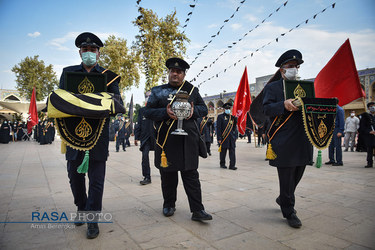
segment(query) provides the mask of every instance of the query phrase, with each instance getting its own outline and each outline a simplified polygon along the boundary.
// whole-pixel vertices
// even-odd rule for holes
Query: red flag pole
[[[38,117],[36,104],[36,100],[35,87],[33,87],[32,95],[31,96],[29,110],[27,124],[27,128],[28,134],[30,134],[32,130],[33,126],[35,126],[36,125],[38,121]]]

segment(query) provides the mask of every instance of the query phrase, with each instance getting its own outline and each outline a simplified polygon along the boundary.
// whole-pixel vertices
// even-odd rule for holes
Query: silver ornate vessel
[[[188,135],[182,128],[183,123],[183,119],[189,117],[191,110],[191,105],[188,101],[189,95],[186,91],[181,91],[176,94],[176,99],[171,106],[172,110],[175,114],[178,119],[177,127],[176,130],[171,133],[171,134],[176,135]]]

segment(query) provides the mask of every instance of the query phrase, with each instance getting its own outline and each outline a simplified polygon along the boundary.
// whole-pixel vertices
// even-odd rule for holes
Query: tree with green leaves
[[[58,86],[58,82],[56,74],[53,70],[53,66],[51,65],[45,66],[44,60],[38,60],[39,56],[37,55],[32,58],[31,57],[27,57],[21,61],[18,65],[15,65],[12,69],[16,76],[17,89],[21,95],[30,100],[32,92],[34,85],[36,89],[36,100],[39,101],[44,100],[53,89]]]
[[[138,116],[140,108],[141,110],[141,105],[139,104],[135,104],[134,114],[133,118],[134,122],[137,122],[138,120]]]
[[[140,56],[142,69],[146,77],[145,92],[158,84],[161,77],[165,82],[166,69],[164,62],[171,57],[182,57],[186,52],[185,42],[191,42],[184,33],[180,32],[178,28],[180,24],[176,16],[176,12],[159,19],[157,15],[151,10],[139,8],[140,16],[132,23],[139,28],[139,35],[136,36],[136,40],[133,46],[136,50],[138,55]]]
[[[100,52],[99,64],[105,68],[107,68],[120,75],[121,79],[119,88],[122,90],[129,90],[133,86],[139,87],[140,77],[138,67],[139,69],[139,57],[134,49],[127,47],[127,41],[121,38],[117,38],[111,34],[105,42],[103,47]]]

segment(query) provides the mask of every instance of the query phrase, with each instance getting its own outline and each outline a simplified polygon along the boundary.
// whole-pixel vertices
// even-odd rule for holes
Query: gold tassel
[[[66,145],[62,140],[61,142],[61,153],[64,154],[66,153]]]
[[[221,152],[222,148],[222,145],[220,145],[219,149],[218,147],[218,152]]]
[[[269,143],[267,148],[266,157],[267,159],[271,160],[275,160],[277,157],[276,153],[274,152],[272,148],[271,143]]]
[[[162,150],[161,157],[161,162],[160,166],[164,168],[168,167],[168,165],[166,155],[164,151],[165,150]]]

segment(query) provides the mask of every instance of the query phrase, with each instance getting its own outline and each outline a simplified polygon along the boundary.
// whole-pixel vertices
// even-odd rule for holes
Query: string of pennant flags
[[[190,4],[189,7],[193,9],[186,15],[188,16],[186,20],[185,21],[184,27],[183,25],[182,28],[184,29],[184,31],[187,26],[190,20],[197,2],[199,1],[197,0],[193,0],[194,4]],[[139,8],[140,8],[139,6],[141,1],[142,0],[137,0],[136,3]],[[139,21],[142,17],[143,16],[138,16],[137,18]]]
[[[246,0],[242,0],[239,5],[236,9],[234,13],[227,19],[225,19],[223,24],[216,33],[211,36],[211,40],[205,45],[202,48],[197,54],[193,61],[189,64],[192,65],[193,65],[195,61],[199,58],[202,53],[207,47],[214,39],[215,37],[219,36],[221,31],[224,27],[235,15],[239,10],[242,5]]]
[[[312,19],[316,19],[316,18],[319,14],[324,13],[327,9],[331,8],[334,9],[336,4],[336,2],[332,4],[331,4],[322,10],[318,12],[311,17],[305,20],[297,25],[286,32],[281,34],[277,37],[266,44],[258,48],[254,51],[240,59],[238,61],[217,73],[216,74],[201,82],[197,85],[198,89],[204,83],[209,81],[216,77],[217,79],[221,73],[225,73],[230,68],[234,67],[243,60],[249,57],[253,57],[254,54],[265,47],[269,45],[273,42],[278,42],[280,38],[284,37],[286,35],[294,30],[299,28],[301,25],[308,24],[308,22]],[[197,81],[197,77],[196,77],[189,82],[192,82]],[[208,66],[204,66],[204,69],[208,68]]]
[[[195,77],[194,79],[198,78],[207,68],[211,68],[219,59],[221,57],[226,54],[229,50],[233,48],[241,42],[247,35],[259,27],[268,19],[274,14],[280,10],[281,8],[286,6],[288,2],[289,1],[285,1],[282,5],[279,6],[276,10],[271,13],[258,24],[247,32],[240,38],[235,42],[233,42],[229,45],[227,46],[226,50],[222,53],[212,62],[210,64],[208,67],[204,67]]]
[[[191,18],[196,5],[196,2],[199,0],[193,0],[194,2],[194,4],[190,4],[189,7],[193,9],[188,13],[187,17],[188,16],[183,27],[182,26],[183,30],[183,34],[184,33],[187,26]]]

